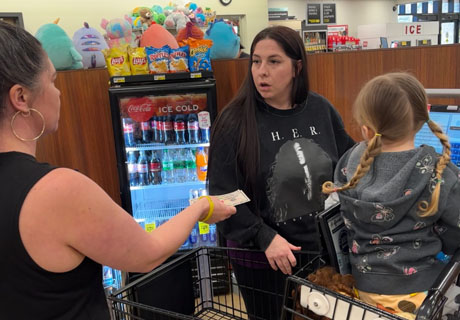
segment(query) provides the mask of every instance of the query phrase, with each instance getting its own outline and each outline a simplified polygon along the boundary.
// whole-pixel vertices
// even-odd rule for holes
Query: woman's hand
[[[296,264],[296,259],[292,251],[296,251],[301,250],[301,247],[298,247],[291,244],[284,238],[277,234],[273,239],[269,246],[265,251],[266,256],[269,262],[272,269],[276,270],[280,269],[284,274],[292,275],[292,269]]]
[[[210,198],[213,203],[214,209],[213,207],[213,212],[210,218],[205,222],[210,224],[219,222],[228,218],[232,215],[236,213],[236,208],[233,206],[229,206],[225,204],[221,200],[214,196],[210,196]],[[204,198],[200,200],[203,206],[203,213],[201,216],[200,220],[203,220],[208,215],[210,206],[208,199]]]

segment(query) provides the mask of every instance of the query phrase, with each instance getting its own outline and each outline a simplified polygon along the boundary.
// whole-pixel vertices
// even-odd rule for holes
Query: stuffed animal
[[[210,24],[215,22],[216,16],[216,12],[211,10],[211,9],[212,8],[206,7],[203,13],[205,15],[206,19],[206,25],[210,25]]]
[[[179,11],[175,11],[167,16],[163,25],[167,28],[171,29],[175,28],[176,30],[177,31],[185,27],[186,25],[190,20],[183,12]]]
[[[195,39],[203,39],[204,35],[203,31],[191,22],[188,22],[185,28],[179,30],[176,36],[176,39],[178,43],[191,37]]]
[[[84,22],[84,27],[76,31],[73,36],[73,42],[77,51],[80,53],[83,59],[83,67],[88,68],[105,67],[106,63],[103,55],[101,50],[108,48],[107,44],[105,40],[101,34],[94,28],[90,28],[87,22]]]
[[[74,44],[63,29],[57,25],[59,19],[53,23],[45,24],[38,29],[35,36],[41,43],[45,51],[46,51],[56,70],[83,69],[82,57],[75,47]]]
[[[156,24],[152,24],[142,35],[140,41],[140,47],[146,47],[151,46],[157,48],[161,48],[166,45],[168,45],[174,49],[180,48],[176,40],[173,35],[160,25]]]
[[[158,5],[153,5],[155,6],[152,6],[151,10],[153,13],[153,21],[158,24],[163,25],[165,21],[166,17],[167,16],[163,13],[163,9],[162,7]]]
[[[139,7],[134,10],[133,11],[133,16],[137,16],[136,17],[133,21],[133,26],[136,28],[141,28],[145,30],[152,24],[153,20],[153,14],[150,8],[144,7]]]
[[[123,45],[124,44],[133,45],[132,24],[132,20],[126,15],[124,19],[118,18],[110,20],[102,19],[101,23],[101,27],[107,32],[104,37],[107,42],[108,46],[111,48]]]
[[[236,57],[239,51],[240,47],[240,38],[236,34],[233,29],[231,25],[221,20],[214,23],[207,30],[204,39],[210,39],[213,41],[213,45],[210,49],[210,59],[232,59]]]

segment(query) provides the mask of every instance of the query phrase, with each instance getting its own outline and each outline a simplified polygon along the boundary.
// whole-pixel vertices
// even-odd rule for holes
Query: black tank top
[[[70,271],[62,273],[55,273],[47,271],[38,266],[28,254],[21,240],[19,232],[19,215],[24,201],[31,188],[44,176],[55,168],[48,164],[38,163],[33,156],[16,152],[0,153],[0,300],[0,319],[34,320],[45,319],[87,319],[101,320],[110,319],[108,307],[102,285],[102,270],[101,265],[86,257],[79,266]],[[61,226],[66,229],[72,226]]]

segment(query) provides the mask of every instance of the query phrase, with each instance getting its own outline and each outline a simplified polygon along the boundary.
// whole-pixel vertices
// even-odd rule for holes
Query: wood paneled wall
[[[116,167],[115,151],[108,95],[108,74],[106,69],[94,69],[58,72],[56,85],[61,91],[61,118],[58,131],[40,140],[37,149],[37,158],[42,161],[46,161],[56,165],[77,169],[98,183],[116,202],[120,203],[118,175]],[[437,46],[359,51],[349,52],[314,54],[308,56],[308,69],[311,89],[325,96],[339,111],[344,121],[346,129],[356,140],[360,140],[360,133],[352,118],[352,104],[357,94],[364,83],[373,77],[390,71],[408,71],[414,74],[426,88],[460,88],[460,45]],[[213,68],[216,81],[218,110],[222,110],[237,92],[248,71],[248,59],[213,60]],[[460,104],[460,99],[430,99],[430,103],[451,103]]]

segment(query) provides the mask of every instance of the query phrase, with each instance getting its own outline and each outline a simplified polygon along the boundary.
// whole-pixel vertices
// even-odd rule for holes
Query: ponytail
[[[435,187],[432,193],[430,204],[426,201],[421,201],[418,206],[419,212],[419,217],[428,217],[434,215],[438,210],[439,199],[442,179],[442,174],[445,168],[449,162],[451,157],[451,146],[448,140],[448,137],[444,134],[442,130],[434,121],[428,120],[427,123],[431,131],[438,137],[440,141],[443,146],[443,152],[437,163],[435,170]]]
[[[367,147],[361,157],[360,162],[354,174],[348,183],[340,187],[335,187],[331,181],[326,181],[322,186],[322,192],[328,194],[335,192],[348,190],[356,187],[361,178],[369,171],[370,167],[374,160],[377,155],[381,153],[381,149],[382,145],[381,140],[381,134],[375,134],[373,138],[368,142]]]

